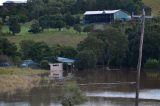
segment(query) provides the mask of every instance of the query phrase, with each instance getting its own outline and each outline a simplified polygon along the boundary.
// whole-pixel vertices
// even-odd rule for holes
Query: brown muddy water
[[[109,71],[95,70],[97,71],[91,70],[87,70],[89,71],[85,71],[77,72],[75,75],[77,81],[81,89],[88,98],[88,100],[84,103],[76,106],[134,106],[135,90],[135,84],[134,84],[136,77],[136,73],[133,71],[127,72],[129,71]],[[0,98],[0,106],[61,106],[61,104],[57,102],[56,101],[54,97],[55,97],[55,92],[48,88],[38,88],[31,90],[29,93],[25,94],[18,94],[10,97],[6,97]],[[141,83],[140,102],[140,106],[160,106],[160,74],[158,73],[147,73],[143,72],[141,75]]]

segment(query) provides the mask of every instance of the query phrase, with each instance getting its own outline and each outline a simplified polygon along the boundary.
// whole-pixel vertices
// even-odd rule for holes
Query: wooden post
[[[136,87],[136,95],[135,106],[139,106],[139,96],[140,86],[140,82],[141,68],[142,59],[143,47],[144,34],[145,22],[145,11],[143,8],[142,21],[142,27],[141,32],[140,43],[139,52],[139,56],[137,68],[137,74]]]

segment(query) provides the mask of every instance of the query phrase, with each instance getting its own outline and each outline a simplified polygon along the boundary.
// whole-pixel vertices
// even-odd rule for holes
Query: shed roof
[[[75,61],[75,60],[67,58],[61,57],[57,57],[57,61],[59,62],[66,63],[74,63]]]
[[[27,0],[20,1],[20,0],[19,1],[9,0],[5,2],[2,4],[7,3],[15,3],[19,4],[23,3],[27,3]]]
[[[83,14],[85,15],[89,15],[100,14],[113,14],[121,10],[105,10],[103,11],[87,11]]]

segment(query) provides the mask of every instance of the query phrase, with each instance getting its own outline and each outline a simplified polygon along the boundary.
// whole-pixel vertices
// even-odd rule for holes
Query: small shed
[[[63,79],[63,63],[56,63],[52,64],[48,64],[50,65],[50,74],[49,76],[52,80],[52,78],[55,79]]]
[[[126,12],[121,10],[105,10],[103,11],[86,11],[84,14],[84,22],[85,24],[96,23],[109,23],[115,21],[127,21],[131,20],[131,16]]]
[[[64,64],[64,69],[68,71],[70,70],[70,71],[74,69],[74,66],[75,60],[73,59],[61,57],[57,57],[57,61]]]

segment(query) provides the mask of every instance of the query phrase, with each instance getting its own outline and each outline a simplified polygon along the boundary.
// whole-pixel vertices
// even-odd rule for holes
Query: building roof
[[[74,63],[75,61],[75,60],[67,58],[59,57],[57,57],[57,61],[59,62],[66,63]]]
[[[105,10],[103,11],[87,11],[83,14],[85,15],[89,15],[100,14],[113,14],[121,10]]]
[[[2,4],[9,3],[17,3],[15,4],[27,3],[27,0],[23,1],[19,1],[9,0],[5,2]]]

